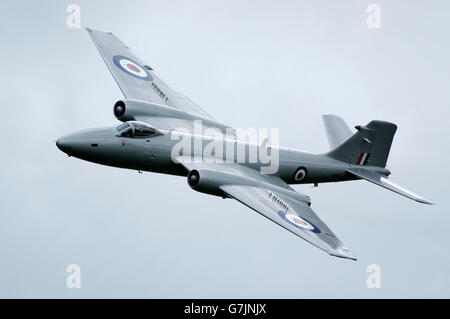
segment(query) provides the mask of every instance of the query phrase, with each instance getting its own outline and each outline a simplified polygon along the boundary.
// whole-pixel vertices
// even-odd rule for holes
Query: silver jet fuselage
[[[173,132],[167,131],[159,135],[148,137],[122,137],[115,127],[107,128],[91,129],[64,136],[57,141],[58,148],[69,155],[91,162],[115,167],[183,176],[188,174],[185,168],[173,159],[173,149],[179,140],[173,138]],[[258,170],[269,165],[265,162],[261,162],[260,157],[255,161],[250,154],[253,150],[257,155],[268,150],[279,154],[276,159],[278,168],[274,174],[289,184],[334,182],[357,179],[345,171],[349,164],[343,163],[321,154],[314,154],[270,145],[264,146],[235,139],[233,154],[231,158],[224,154],[223,161],[234,162]],[[185,136],[195,138],[200,142],[202,151],[211,142],[226,144],[230,142],[224,138],[205,136],[195,136],[191,133],[181,132]],[[303,178],[295,179],[295,174],[301,166],[308,167]],[[238,156],[239,150],[245,150],[242,157]],[[205,160],[205,155],[192,153]],[[217,156],[212,160],[218,160]]]

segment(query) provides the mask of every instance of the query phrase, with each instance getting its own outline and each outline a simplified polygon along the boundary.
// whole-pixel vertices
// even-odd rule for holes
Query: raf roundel
[[[152,81],[153,79],[152,77],[140,64],[129,58],[121,55],[117,55],[113,57],[113,61],[116,66],[123,71],[139,79],[145,80],[148,81]]]
[[[302,166],[296,169],[294,176],[294,181],[298,182],[303,180],[307,177],[308,173],[306,167]]]
[[[281,218],[296,227],[302,229],[311,231],[315,233],[320,233],[320,230],[314,225],[305,219],[296,215],[287,213],[284,211],[279,211],[278,213]]]

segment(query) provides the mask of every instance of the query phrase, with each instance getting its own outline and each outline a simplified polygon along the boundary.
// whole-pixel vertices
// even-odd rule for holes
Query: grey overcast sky
[[[450,7],[449,1],[333,1],[33,1],[1,1],[0,38],[2,42],[0,84],[2,121],[0,191],[0,297],[84,298],[99,297],[171,298],[233,297],[280,298],[335,297],[339,298],[450,297],[449,188],[449,159]],[[388,164],[393,179],[438,203],[433,206],[422,205],[363,181],[294,187],[312,198],[312,207],[360,259],[356,262],[333,258],[238,203],[194,192],[183,178],[101,166],[66,156],[55,147],[54,139],[78,129],[118,124],[112,113],[112,105],[122,95],[83,27],[113,32],[172,85],[189,96],[214,117],[234,127],[280,128],[280,145],[316,152],[329,150],[320,115],[328,112],[342,116],[351,127],[377,118],[398,124]],[[81,7],[81,29],[68,29],[66,7],[73,2]],[[368,4],[377,3],[381,9],[381,29],[369,29],[366,24]],[[81,265],[81,289],[66,288],[67,265]],[[367,289],[367,265],[378,264],[381,268],[381,289]]]

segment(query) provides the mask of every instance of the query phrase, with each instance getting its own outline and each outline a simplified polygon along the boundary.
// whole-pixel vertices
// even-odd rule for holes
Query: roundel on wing
[[[140,79],[148,81],[152,81],[153,79],[152,77],[140,64],[133,60],[127,57],[120,55],[114,55],[113,60],[114,64],[120,69],[126,73]]]
[[[294,181],[298,182],[303,180],[307,177],[308,173],[306,167],[302,166],[296,169],[294,176]]]
[[[284,211],[279,211],[278,213],[281,218],[289,223],[294,226],[298,228],[311,231],[315,233],[320,233],[321,231],[313,224],[304,218],[293,214],[288,213]]]

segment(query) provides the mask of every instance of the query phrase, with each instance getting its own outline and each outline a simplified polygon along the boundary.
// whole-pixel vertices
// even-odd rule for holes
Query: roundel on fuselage
[[[307,167],[301,166],[295,171],[294,177],[294,181],[298,182],[304,180],[306,177],[307,179],[308,172],[306,168]]]

